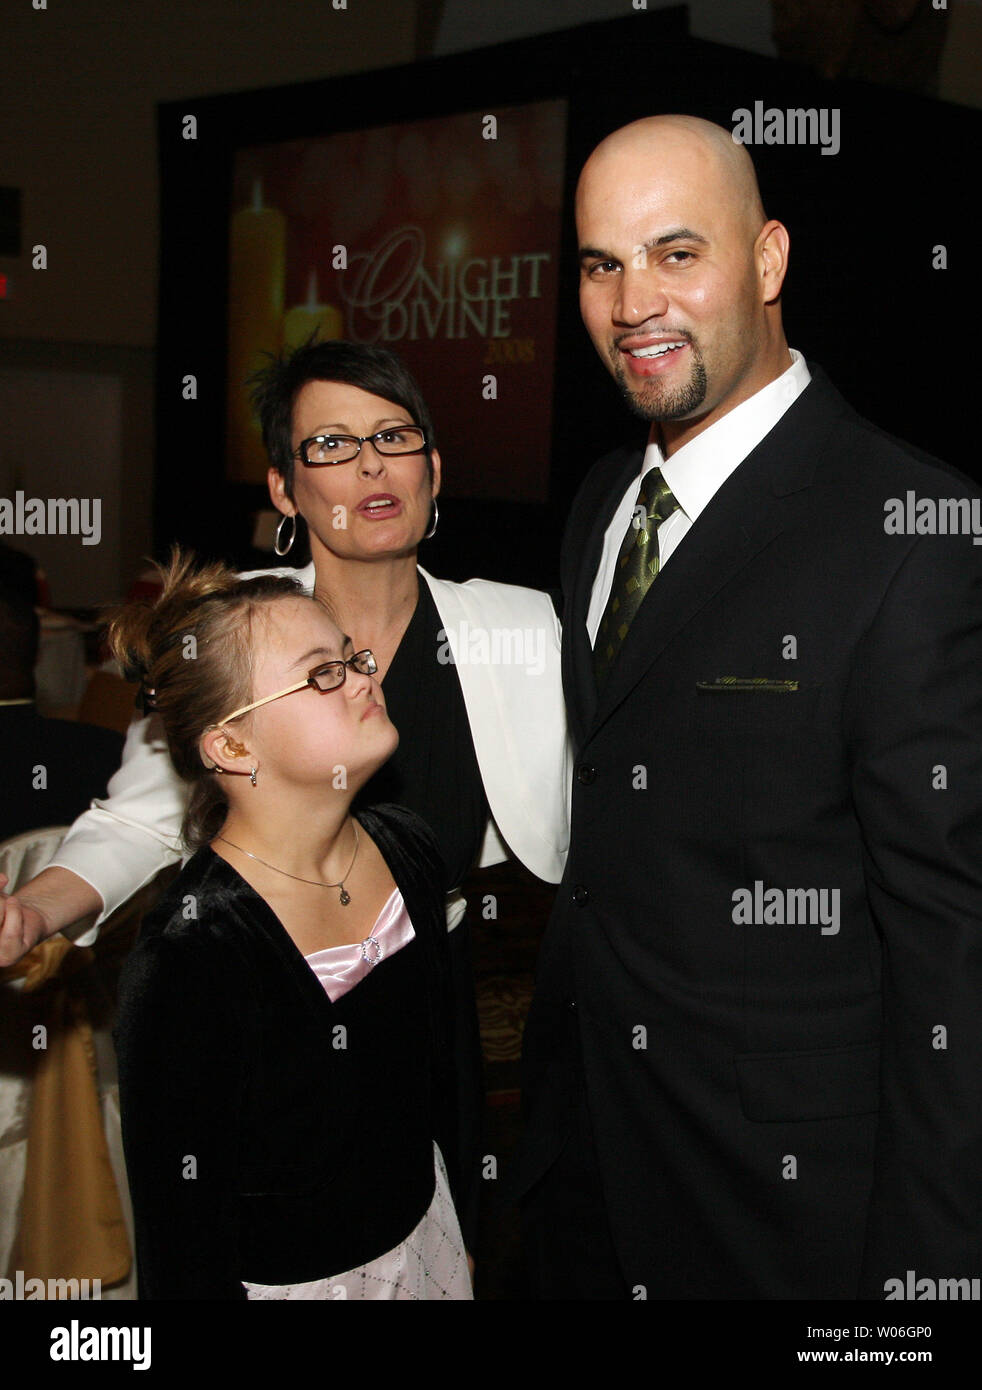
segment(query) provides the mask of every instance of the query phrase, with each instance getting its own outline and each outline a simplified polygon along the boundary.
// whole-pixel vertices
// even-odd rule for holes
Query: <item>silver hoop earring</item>
[[[252,786],[255,787],[257,784],[257,767],[253,766],[250,773],[250,778]]]
[[[297,529],[296,514],[283,514],[277,526],[275,535],[273,548],[276,555],[282,557],[288,554],[294,543]],[[285,545],[281,544],[284,525],[288,520],[292,525],[289,540]]]
[[[438,506],[436,497],[433,497],[433,519],[430,528],[421,539],[427,539],[432,538],[436,531],[439,518]]]

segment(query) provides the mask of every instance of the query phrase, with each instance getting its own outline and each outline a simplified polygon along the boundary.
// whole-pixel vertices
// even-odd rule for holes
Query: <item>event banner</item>
[[[385,345],[401,355],[417,377],[432,412],[448,495],[539,503],[547,496],[566,110],[565,101],[548,101],[243,149],[236,154],[230,236],[227,476],[237,482],[264,482],[267,464],[244,382],[273,353],[306,341],[311,335]]]

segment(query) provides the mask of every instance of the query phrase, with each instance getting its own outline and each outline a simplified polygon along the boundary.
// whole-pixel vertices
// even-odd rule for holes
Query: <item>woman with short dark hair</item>
[[[499,863],[510,852],[543,881],[559,882],[566,854],[571,763],[560,672],[560,628],[549,596],[533,589],[479,580],[458,584],[437,579],[417,565],[417,547],[436,527],[442,467],[425,404],[409,371],[388,349],[345,342],[311,343],[273,362],[254,384],[270,460],[269,493],[282,516],[276,552],[289,553],[300,525],[306,526],[313,561],[293,573],[307,594],[328,594],[342,629],[375,654],[388,708],[403,737],[394,756],[360,789],[355,809],[385,801],[409,807],[432,828],[447,868],[452,968],[462,1001],[474,991],[459,883],[473,865]],[[180,830],[186,798],[152,718],[131,725],[122,767],[110,784],[108,795],[75,823],[50,867],[7,902],[6,922],[0,921],[0,963],[15,959],[35,942],[90,912],[104,917],[183,852]],[[459,1045],[460,1121],[471,1155],[478,1157],[480,1044],[476,1032]],[[468,1242],[476,1232],[478,1183],[475,1164],[460,1215]],[[343,784],[347,771],[339,764],[331,779]]]
[[[474,863],[500,863],[510,852],[544,881],[559,882],[566,856],[571,763],[560,672],[560,627],[549,596],[537,590],[480,580],[459,584],[437,579],[417,564],[418,546],[436,528],[442,467],[426,405],[409,371],[396,355],[378,346],[335,341],[309,343],[274,361],[253,383],[270,458],[269,491],[281,517],[276,553],[291,553],[299,527],[305,526],[313,561],[294,573],[307,593],[327,590],[344,629],[375,652],[389,705],[405,736],[395,757],[362,793],[363,798],[393,800],[417,810],[436,832],[454,888]],[[51,866],[23,890],[0,935],[0,964],[87,913],[98,912],[98,922],[182,852],[179,830],[185,798],[151,722],[139,721],[130,728],[122,767],[110,785],[109,796],[76,822]],[[448,906],[451,926],[463,913],[458,895]]]

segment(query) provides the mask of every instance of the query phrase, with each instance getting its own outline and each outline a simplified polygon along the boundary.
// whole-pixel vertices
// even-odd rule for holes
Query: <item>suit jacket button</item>
[[[571,896],[573,903],[579,906],[584,905],[589,899],[589,891],[585,886],[578,884],[573,887]]]
[[[584,785],[590,785],[595,781],[596,775],[596,768],[592,765],[585,763],[581,763],[577,770],[577,778],[580,783]]]
[[[568,998],[566,1002],[566,1006],[569,1012],[576,1012],[577,1004],[575,998]]]

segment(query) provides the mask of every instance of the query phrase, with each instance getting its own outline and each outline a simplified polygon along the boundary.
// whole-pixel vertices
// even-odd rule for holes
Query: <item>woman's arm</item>
[[[561,674],[561,627],[550,597],[541,591],[475,579],[459,585],[435,579],[421,569],[436,604],[459,679],[483,784],[494,825],[482,847],[481,866],[502,861],[504,845],[539,878],[554,883],[561,880],[568,846],[569,800],[572,777],[572,749],[568,735]],[[500,660],[474,661],[466,659],[466,645],[472,632],[482,632],[501,641]]]
[[[134,1212],[140,1297],[148,1299],[245,1299],[240,1277],[235,1197],[244,1081],[242,1030],[231,1005],[227,978],[210,969],[201,940],[158,936],[142,942],[127,962],[121,986],[116,1038],[125,1157]]]
[[[20,887],[0,918],[0,965],[11,964],[38,942],[85,917],[98,914],[93,928],[76,938],[78,944],[91,944],[102,921],[164,868],[181,858],[180,832],[186,803],[186,790],[172,766],[158,720],[138,718],[130,725],[120,768],[109,782],[107,798],[93,801],[93,807],[74,822],[49,867]]]

